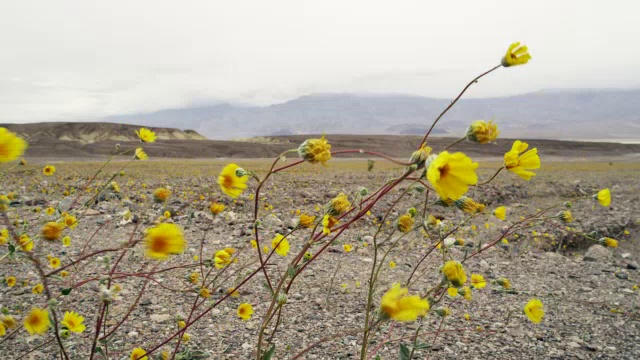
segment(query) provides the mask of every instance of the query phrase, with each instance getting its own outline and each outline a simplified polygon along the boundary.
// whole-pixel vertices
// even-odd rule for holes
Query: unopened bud
[[[572,207],[572,203],[569,201],[564,202],[563,204],[566,208],[570,208]]]
[[[412,208],[414,207],[410,208],[409,208],[407,212],[408,213],[412,216],[410,217],[415,217],[417,213],[417,212],[416,208]]]
[[[69,338],[70,334],[70,331],[67,329],[61,329],[59,332],[59,334],[62,339],[66,339]]]
[[[360,197],[361,196],[365,196],[369,193],[368,189],[364,187],[360,187],[359,190]]]
[[[237,168],[235,172],[235,175],[238,177],[243,177],[247,175],[247,172],[242,168]]]
[[[288,299],[287,294],[281,293],[279,294],[278,295],[276,300],[279,306],[280,304],[281,306],[287,303]]]

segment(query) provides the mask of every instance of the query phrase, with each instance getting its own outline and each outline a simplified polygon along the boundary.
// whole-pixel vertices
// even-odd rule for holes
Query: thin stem
[[[462,96],[466,92],[469,87],[475,83],[481,78],[499,68],[503,65],[500,64],[481,74],[468,83],[458,95],[440,114],[435,120],[432,124],[430,128],[425,135],[418,149],[420,149],[425,144],[428,137],[436,125],[443,115],[447,113],[453,106]]]

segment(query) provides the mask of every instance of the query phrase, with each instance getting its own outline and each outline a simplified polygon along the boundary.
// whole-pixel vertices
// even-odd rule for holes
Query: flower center
[[[167,252],[169,246],[169,242],[167,237],[160,235],[162,236],[158,236],[154,237],[151,246],[152,251],[156,252],[163,253]]]
[[[226,176],[223,176],[223,186],[226,188],[232,188],[233,186],[234,180],[233,182],[233,177],[228,175],[224,175]]]

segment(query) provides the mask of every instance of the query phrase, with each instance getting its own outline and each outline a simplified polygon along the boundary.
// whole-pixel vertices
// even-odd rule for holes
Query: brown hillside
[[[137,137],[134,131],[139,130],[140,126],[123,124],[92,122],[48,122],[46,123],[14,124],[0,124],[0,126],[5,127],[33,143],[43,142],[47,143],[53,140],[75,142],[82,144],[91,144],[106,141],[117,141],[121,142],[130,141],[136,141]],[[151,128],[156,134],[159,140],[206,140],[205,137],[192,130],[181,130],[173,128]]]
[[[64,124],[36,124],[7,126],[12,130],[19,133],[29,140],[30,144],[26,156],[38,158],[87,159],[109,155],[115,148],[115,144],[120,144],[123,149],[132,149],[142,146],[153,159],[164,158],[272,158],[287,150],[297,148],[306,138],[319,137],[319,135],[263,137],[231,141],[209,140],[193,140],[203,138],[195,132],[164,128],[154,129],[160,138],[157,142],[149,144],[141,144],[134,133],[139,127],[130,125],[108,124]],[[617,159],[636,161],[640,160],[640,144],[630,144],[563,141],[549,140],[527,140],[532,147],[537,147],[542,157],[586,159],[594,160]],[[332,150],[353,149],[364,149],[381,152],[397,158],[407,158],[418,146],[423,137],[404,135],[329,135],[328,139],[332,145]],[[499,139],[496,144],[482,145],[465,141],[455,146],[453,151],[464,151],[476,157],[500,157],[511,148],[512,140],[506,139]],[[427,143],[437,151],[451,143],[454,139],[434,137]],[[347,157],[373,157],[368,155],[350,154]],[[25,128],[29,131],[24,135]]]

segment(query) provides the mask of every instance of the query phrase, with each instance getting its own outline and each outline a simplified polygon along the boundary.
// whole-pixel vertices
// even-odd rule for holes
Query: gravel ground
[[[536,210],[606,186],[612,189],[612,206],[604,209],[591,200],[574,203],[572,228],[620,239],[620,248],[595,254],[591,262],[585,252],[593,243],[565,232],[557,221],[523,230],[504,243],[465,261],[467,273],[480,273],[491,283],[486,288],[473,292],[473,301],[445,298],[439,306],[449,306],[453,314],[443,319],[433,312],[419,323],[384,323],[369,347],[385,359],[398,358],[400,343],[410,346],[415,330],[420,327],[419,343],[431,345],[429,349],[417,349],[413,358],[452,359],[543,359],[631,359],[640,358],[639,291],[632,288],[640,282],[637,270],[640,254],[638,227],[640,208],[636,182],[640,171],[638,164],[555,164],[547,165],[530,184],[505,173],[492,185],[471,191],[470,196],[487,204],[488,214],[475,219],[458,234],[474,247],[497,237],[507,225]],[[210,258],[215,251],[230,246],[241,250],[229,276],[223,276],[210,301],[215,300],[257,266],[250,246],[253,204],[247,192],[235,202],[219,196],[214,180],[221,167],[217,164],[208,168],[181,163],[159,170],[149,163],[128,169],[126,178],[117,178],[125,200],[100,201],[70,234],[73,246],[66,248],[57,243],[37,242],[33,253],[44,263],[48,254],[62,258],[63,265],[82,254],[106,248],[117,248],[120,240],[136,239],[166,210],[173,211],[172,221],[184,227],[189,250],[160,264],[145,258],[140,244],[123,256],[116,273],[143,273],[196,262],[192,257],[200,254],[200,242],[203,238],[203,258]],[[276,346],[275,359],[289,359],[316,341],[328,339],[299,358],[306,359],[336,359],[359,358],[361,334],[373,253],[371,237],[383,208],[401,193],[395,190],[301,274],[291,289],[274,342]],[[127,358],[133,346],[149,349],[178,330],[176,316],[188,317],[196,294],[186,277],[200,266],[180,268],[154,275],[136,300],[147,278],[138,276],[113,280],[123,288],[110,308],[105,327],[109,332],[131,308],[131,314],[112,336],[106,351],[111,359]],[[345,161],[329,168],[305,166],[279,175],[263,191],[261,214],[265,239],[288,230],[296,208],[310,214],[340,192],[353,193],[362,185],[372,190],[399,172],[383,167],[367,173],[363,164]],[[185,346],[209,352],[214,359],[251,359],[260,325],[271,299],[259,273],[239,290],[240,296],[223,302],[187,331],[191,338]],[[80,189],[92,166],[60,165],[56,181],[39,177],[21,183],[11,174],[3,184],[2,193],[16,192],[18,198],[8,212],[11,219],[18,215],[35,228],[50,218],[43,213],[33,213],[33,207],[70,206],[72,197],[61,194],[70,185]],[[0,277],[17,276],[18,286],[0,288],[0,302],[20,322],[32,306],[45,306],[45,296],[32,294],[31,287],[39,282],[36,270],[24,257],[3,260]],[[59,313],[71,309],[85,316],[87,331],[64,341],[71,358],[87,359],[100,306],[98,281],[91,281],[60,298]],[[395,282],[404,282],[432,243],[418,231],[403,238],[386,258],[374,302]],[[109,271],[102,257],[69,269],[68,278],[50,278],[50,288],[53,294],[89,278],[97,278]],[[52,332],[32,338],[23,330],[0,339],[0,358],[17,358],[53,338]],[[437,270],[442,261],[435,251],[419,269],[420,277],[411,292],[424,292],[439,281]],[[541,324],[531,324],[522,313],[522,308],[532,296],[542,299],[547,314]],[[31,352],[24,358],[49,359],[60,358],[53,341]],[[173,195],[166,205],[150,202],[152,189],[171,184]],[[412,205],[418,207],[425,195],[412,192],[389,217],[394,219]],[[267,268],[274,282],[286,271],[286,260],[275,257]],[[251,302],[255,312],[250,321],[241,321],[235,314],[238,304]],[[456,224],[464,215],[452,209],[435,207],[431,211]],[[214,217],[205,210],[212,199],[226,203],[225,212]],[[508,207],[508,218],[503,223],[490,215],[490,210],[502,204]],[[300,250],[307,234],[291,235],[291,256]],[[139,217],[138,224],[122,223],[120,213],[128,208]],[[503,277],[510,279],[513,291],[505,291],[490,281]],[[462,259],[473,248],[453,246],[452,257]],[[109,252],[110,267],[121,252]],[[345,254],[342,244],[352,244],[355,250]],[[491,170],[481,170],[481,179],[491,176]],[[52,194],[41,195],[41,188],[52,190]],[[161,348],[173,351],[174,342]]]

